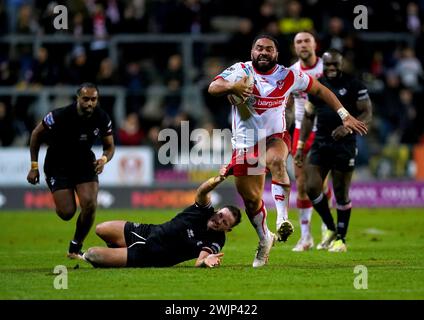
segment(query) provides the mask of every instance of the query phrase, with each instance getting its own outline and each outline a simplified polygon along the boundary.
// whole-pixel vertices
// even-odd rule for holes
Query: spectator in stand
[[[132,0],[134,1],[127,2],[126,6],[124,10],[124,18],[121,25],[121,29],[123,33],[146,33],[148,30],[148,13],[145,7],[146,5],[145,0]]]
[[[302,17],[302,4],[296,0],[292,0],[287,3],[286,11],[285,9],[286,13],[279,23],[280,30],[282,34],[291,35],[301,31],[312,31],[314,28],[314,24],[312,19],[308,17]]]
[[[228,100],[226,96],[218,97],[212,97],[208,92],[208,88],[210,83],[215,76],[221,72],[222,66],[222,62],[219,58],[213,57],[206,60],[203,70],[205,71],[205,77],[201,80],[202,94],[203,101],[210,114],[209,122],[211,118],[213,123],[217,128],[231,128],[231,123],[230,114],[231,110],[230,105]]]
[[[99,86],[110,86],[121,85],[119,78],[112,61],[110,58],[106,58],[101,61],[99,71],[96,77],[96,84]],[[100,104],[102,108],[106,111],[111,118],[113,126],[116,122],[114,115],[114,109],[116,98],[112,95],[107,95],[103,94],[100,98]]]
[[[169,57],[168,62],[167,70],[165,71],[164,78],[168,91],[164,98],[164,105],[165,117],[169,117],[172,118],[178,115],[180,112],[182,101],[182,88],[183,80],[182,57],[178,54],[174,54]]]
[[[21,34],[36,34],[39,29],[39,26],[35,16],[34,11],[31,5],[27,4],[23,4],[19,9],[18,13],[16,29],[16,33]]]
[[[253,25],[252,21],[248,18],[242,18],[239,23],[237,32],[233,35],[231,40],[228,42],[232,44],[231,51],[225,54],[232,59],[241,59],[241,61],[248,61],[250,57],[249,57],[248,53],[250,52],[251,44],[256,34],[253,31]]]
[[[107,57],[108,53],[107,40],[112,29],[111,22],[106,13],[103,3],[96,3],[94,11],[91,17],[92,29],[92,33],[95,39],[95,40],[90,43],[90,49],[89,53],[90,65],[89,63],[91,73],[96,74],[99,68],[100,61]]]
[[[118,130],[118,144],[126,146],[136,146],[141,145],[145,135],[143,131],[140,126],[139,116],[135,113],[130,113],[126,117],[122,126]]]
[[[54,7],[58,5],[59,4],[55,1],[50,1],[44,9],[39,20],[40,24],[40,28],[43,33],[46,34],[53,34],[57,32],[57,31],[54,26],[54,18],[55,20],[57,14],[54,13]]]
[[[15,138],[15,133],[16,135],[15,129],[13,125],[13,120],[7,106],[4,102],[0,101],[0,146],[3,147],[10,146],[12,145]]]
[[[77,40],[82,36],[89,33],[90,28],[89,26],[89,22],[85,16],[83,12],[79,11],[77,12],[76,12],[72,19],[71,26],[72,33],[76,40]]]
[[[257,16],[253,17],[251,21],[255,21],[254,29],[253,34],[259,33],[264,31],[269,24],[270,23],[278,20],[276,13],[275,2],[269,0],[265,0],[260,6]]]
[[[127,89],[127,99],[126,104],[127,108],[126,112],[129,113],[134,112],[138,113],[141,108],[144,104],[145,100],[145,91],[147,86],[145,74],[142,71],[140,63],[134,61],[127,63],[124,78],[124,83]]]
[[[415,55],[415,51],[412,48],[408,47],[401,52],[401,57],[396,66],[395,69],[397,73],[400,77],[402,85],[413,90],[419,90],[421,85],[420,83],[423,79],[424,74],[423,73],[423,68],[421,63]]]
[[[48,50],[44,47],[40,47],[38,50],[36,59],[34,62],[32,69],[32,76],[30,80],[31,84],[42,85],[55,85],[58,81],[58,71],[57,66],[51,63],[49,59],[49,54]]]
[[[331,17],[328,23],[328,30],[323,38],[322,43],[322,47],[325,49],[329,48],[333,48],[339,50],[340,52],[344,52],[345,44],[345,36],[346,38],[345,28],[343,20],[339,17]]]
[[[421,26],[422,26],[419,14],[419,8],[417,4],[413,2],[409,2],[407,5],[406,10],[407,14],[406,21],[408,31],[415,35],[419,35],[421,31]]]
[[[398,114],[400,118],[400,123],[401,141],[399,142],[410,145],[418,143],[419,135],[420,131],[418,127],[423,125],[417,122],[417,108],[415,104],[414,97],[412,90],[405,88],[401,89],[399,95],[401,104],[399,110]]]
[[[68,76],[66,80],[69,84],[77,85],[84,82],[86,80],[92,80],[92,75],[91,77],[90,69],[87,62],[87,57],[85,49],[81,46],[74,47],[71,57],[71,61],[70,66],[68,69]]]
[[[396,133],[397,129],[400,125],[399,116],[399,106],[401,105],[400,98],[400,81],[399,77],[395,72],[391,71],[386,74],[385,83],[385,88],[383,92],[382,97],[381,103],[377,104],[377,108],[376,113],[381,123],[377,126],[379,133],[378,131],[379,140],[380,144],[384,144],[388,142],[388,139],[391,134]]]

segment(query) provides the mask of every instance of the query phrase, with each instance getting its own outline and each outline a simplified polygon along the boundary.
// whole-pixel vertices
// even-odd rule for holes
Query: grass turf
[[[147,299],[154,300],[167,299],[171,300],[202,299],[208,300],[227,299],[259,300],[264,299],[278,300],[297,299],[424,299],[424,215],[421,209],[354,209],[349,229],[347,253],[312,252],[296,253],[291,251],[300,234],[296,211],[292,210],[290,216],[295,226],[295,232],[285,244],[279,243],[273,248],[268,266],[256,270],[251,267],[257,243],[256,234],[245,215],[241,224],[228,234],[227,243],[223,250],[225,254],[222,267],[214,269],[201,269],[193,267],[194,259],[171,268],[123,269],[95,269],[86,263],[68,260],[65,256],[69,241],[73,234],[76,217],[69,222],[62,221],[51,211],[0,212],[0,219],[0,299]],[[109,220],[127,220],[150,223],[162,223],[174,215],[175,211],[136,211],[126,210],[112,211],[98,210],[96,223]],[[53,272],[56,265],[65,265],[68,270],[68,290],[56,290],[53,285],[56,276]],[[368,271],[368,289],[355,289],[353,284],[356,276],[353,269],[358,265],[365,265]],[[95,236],[93,227],[84,248],[105,244]],[[313,221],[313,233],[315,242],[319,241],[320,228],[319,217],[314,212]],[[274,226],[276,214],[271,211],[268,218],[268,225]]]

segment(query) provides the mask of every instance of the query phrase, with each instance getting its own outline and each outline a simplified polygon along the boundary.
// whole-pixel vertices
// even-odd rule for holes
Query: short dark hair
[[[232,214],[235,219],[235,222],[233,226],[231,227],[234,227],[238,225],[241,221],[241,212],[239,208],[231,205],[227,205],[222,208],[227,208]]]
[[[79,96],[81,92],[82,89],[87,88],[92,88],[96,90],[99,95],[99,91],[97,85],[93,83],[89,82],[85,82],[81,84],[80,84],[78,89],[77,90],[77,96]]]
[[[295,36],[300,33],[307,33],[311,35],[315,40],[316,42],[318,37],[317,35],[314,31],[308,30],[302,30],[297,32],[296,32]]]
[[[328,53],[332,55],[339,55],[343,57],[343,55],[340,50],[333,48],[331,48],[327,50],[323,53],[325,54],[326,53]]]
[[[261,39],[265,38],[270,40],[274,42],[274,44],[276,47],[277,51],[279,51],[279,43],[277,39],[273,36],[272,35],[267,33],[262,33],[264,34],[260,34],[255,37],[252,43],[252,48],[253,48],[256,42],[260,39]]]

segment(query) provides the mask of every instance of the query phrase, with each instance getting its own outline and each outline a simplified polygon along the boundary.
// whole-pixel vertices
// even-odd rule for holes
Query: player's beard
[[[257,71],[264,72],[264,73],[274,68],[277,63],[277,59],[276,58],[274,59],[270,58],[268,59],[266,64],[262,63],[261,65],[259,61],[263,58],[265,58],[261,55],[259,55],[256,59],[252,59],[252,64]]]
[[[300,52],[299,55],[298,55],[301,60],[306,64],[307,64],[309,59],[312,57],[312,53],[309,51],[302,51],[304,52]]]

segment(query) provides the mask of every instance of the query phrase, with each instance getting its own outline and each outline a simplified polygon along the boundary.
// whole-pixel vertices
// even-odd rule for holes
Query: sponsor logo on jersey
[[[93,133],[96,137],[98,135],[100,130],[98,129],[100,128],[96,128]]]
[[[286,97],[276,98],[256,97],[254,107],[257,108],[273,108],[278,107],[283,105],[285,98]]]
[[[342,96],[344,96],[347,92],[348,91],[344,88],[343,88],[339,90],[339,94]]]

